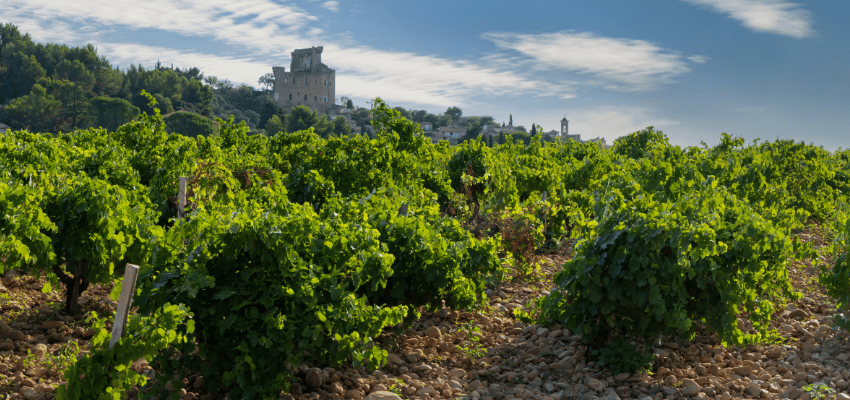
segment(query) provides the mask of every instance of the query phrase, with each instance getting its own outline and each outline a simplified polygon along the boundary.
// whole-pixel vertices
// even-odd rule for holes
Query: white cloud
[[[687,57],[691,62],[696,63],[702,64],[707,62],[709,59],[709,57],[701,55],[694,55],[696,56],[691,56]]]
[[[338,12],[339,10],[339,2],[337,1],[327,1],[323,3],[322,2],[322,7],[329,10],[333,12]]]
[[[534,34],[502,33],[487,33],[481,36],[492,41],[499,47],[518,52],[530,59],[525,64],[540,70],[553,70],[572,71],[582,75],[591,75],[609,89],[631,91],[650,90],[661,84],[669,82],[675,77],[690,71],[683,56],[661,48],[647,41],[621,38],[600,37],[592,33],[584,32],[563,31],[554,33]]]
[[[280,5],[268,0],[247,0],[236,3],[226,0],[191,1],[150,0],[144,3],[115,0],[58,1],[54,0],[13,0],[0,7],[0,12],[11,19],[32,21],[27,30],[34,32],[50,32],[50,40],[75,45],[93,43],[116,65],[140,64],[152,65],[157,58],[167,64],[198,67],[208,76],[214,75],[238,83],[256,85],[256,79],[276,65],[288,66],[288,54],[292,49],[324,44],[323,61],[337,71],[338,96],[346,95],[373,98],[378,96],[391,101],[408,101],[439,106],[461,105],[473,97],[530,94],[571,98],[575,96],[570,84],[539,79],[508,66],[486,67],[476,63],[404,52],[385,51],[363,46],[341,46],[332,38],[309,23],[319,19],[296,6]],[[193,36],[212,39],[239,48],[241,58],[226,57],[173,47],[120,43],[97,33],[108,30],[128,29],[154,29],[182,36]],[[87,37],[73,36],[75,26],[97,26],[100,30]],[[271,59],[268,54],[278,55]]]
[[[100,54],[105,56],[109,59],[111,64],[121,66],[125,68],[132,64],[141,64],[145,66],[153,66],[158,60],[167,65],[172,64],[178,66],[197,67],[207,76],[215,76],[221,79],[227,79],[236,84],[244,83],[255,87],[260,76],[272,71],[268,63],[248,58],[237,58],[218,56],[194,51],[178,50],[162,47],[123,43],[106,43],[94,42]]]
[[[683,0],[690,3],[709,7],[717,12],[727,14],[732,18],[739,21],[746,27],[754,31],[783,35],[799,39],[811,36],[815,33],[812,27],[813,19],[811,13],[797,4],[782,0]]]

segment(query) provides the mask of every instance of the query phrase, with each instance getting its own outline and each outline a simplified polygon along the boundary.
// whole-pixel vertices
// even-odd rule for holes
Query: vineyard
[[[570,141],[544,143],[538,135],[528,145],[512,141],[490,148],[480,140],[433,144],[418,127],[377,98],[372,109],[375,137],[320,137],[311,131],[253,136],[246,125],[221,120],[218,134],[191,138],[167,132],[158,110],[111,131],[96,128],[57,134],[10,131],[0,135],[0,274],[8,274],[1,291],[0,358],[12,367],[0,371],[0,397],[53,399],[193,398],[199,392],[208,399],[353,398],[391,394],[408,398],[725,398],[782,398],[848,390],[848,364],[827,365],[824,336],[839,341],[848,325],[842,316],[850,303],[850,197],[850,151],[830,152],[813,145],[784,140],[751,143],[722,133],[719,145],[681,149],[651,127],[618,139],[612,148]],[[36,368],[23,368],[37,347],[51,342],[54,358],[76,345],[85,330],[86,345],[60,367],[61,386],[40,392],[32,390]],[[113,308],[127,263],[140,265],[130,321],[120,342],[108,347]],[[12,304],[21,277],[59,300],[49,316],[14,314]],[[25,336],[21,330],[44,326],[60,317],[80,325],[77,333]],[[818,321],[810,312],[788,318],[810,289],[823,294]],[[705,369],[720,364],[734,370],[739,382],[727,384]],[[178,181],[187,177],[186,209],[179,213]],[[87,305],[100,294],[100,315]],[[805,375],[782,376],[800,365]],[[752,353],[767,354],[764,359],[749,360]]]

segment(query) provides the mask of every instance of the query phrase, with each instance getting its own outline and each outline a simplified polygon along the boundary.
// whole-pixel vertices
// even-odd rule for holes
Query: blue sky
[[[850,147],[850,31],[845,22],[850,13],[850,1],[746,0],[445,1],[325,0],[284,1],[280,0],[129,1],[119,0],[4,0],[0,6],[3,23],[13,23],[37,41],[63,43],[73,46],[91,43],[114,64],[126,69],[132,63],[153,66],[158,59],[166,65],[201,68],[204,74],[258,87],[257,79],[275,66],[289,67],[291,50],[324,45],[323,62],[336,70],[336,97],[349,96],[361,107],[378,95],[392,105],[443,113],[450,105],[462,108],[465,115],[491,115],[500,123],[512,114],[515,125],[541,124],[545,130],[558,129],[562,116],[570,119],[570,132],[586,138],[605,137],[608,141],[650,125],[664,131],[675,145],[717,144],[721,132],[747,138],[804,140],[831,150]]]

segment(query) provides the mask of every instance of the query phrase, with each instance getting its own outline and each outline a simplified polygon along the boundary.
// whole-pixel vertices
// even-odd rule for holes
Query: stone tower
[[[561,127],[560,136],[565,137],[568,135],[568,121],[565,116],[561,121]]]
[[[335,71],[321,62],[322,46],[305,49],[297,49],[291,52],[291,61],[290,72],[286,72],[284,67],[272,67],[275,79],[273,93],[276,104],[280,107],[288,110],[298,105],[304,105],[314,110],[319,114],[330,114],[334,108],[335,92]]]

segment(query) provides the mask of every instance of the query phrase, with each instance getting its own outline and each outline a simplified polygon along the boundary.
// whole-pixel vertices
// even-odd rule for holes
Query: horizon
[[[681,147],[718,144],[722,132],[745,138],[748,145],[755,140],[794,139],[832,150],[850,147],[850,73],[850,35],[839,16],[848,14],[850,3],[831,2],[827,4],[777,0],[672,0],[665,2],[608,1],[591,3],[515,2],[407,3],[402,7],[388,1],[293,1],[251,0],[238,3],[189,1],[178,4],[167,2],[12,0],[0,6],[6,21],[39,42],[83,46],[90,43],[115,66],[125,69],[132,64],[150,68],[158,62],[182,68],[198,67],[203,74],[258,88],[257,80],[275,66],[289,67],[290,51],[323,45],[322,62],[336,71],[336,100],[346,95],[360,108],[378,96],[390,105],[438,114],[453,106],[461,107],[464,116],[492,116],[499,125],[512,113],[515,126],[541,125],[545,131],[559,130],[562,116],[570,121],[570,134],[580,134],[583,140],[599,137],[611,144],[616,138],[652,126],[664,132],[673,144]]]

